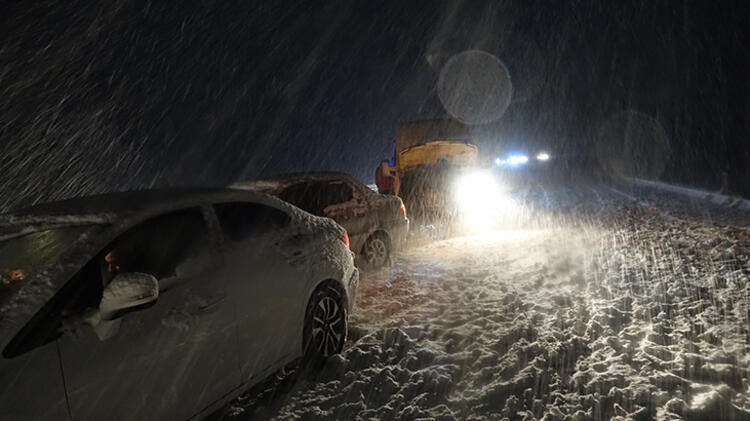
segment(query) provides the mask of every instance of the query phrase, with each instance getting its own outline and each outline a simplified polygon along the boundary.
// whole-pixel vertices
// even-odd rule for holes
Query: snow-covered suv
[[[350,237],[352,250],[356,253],[371,267],[380,267],[389,262],[391,255],[401,247],[405,241],[409,231],[409,220],[406,215],[406,209],[401,199],[397,196],[380,194],[369,188],[348,174],[333,172],[316,172],[312,173],[297,174],[269,179],[236,183],[233,187],[264,192],[273,195],[315,215],[328,217],[334,220],[346,229]]]
[[[0,217],[0,401],[2,419],[186,419],[206,416],[252,385],[303,355],[317,361],[341,350],[346,337],[347,319],[359,277],[345,231],[331,220],[311,215],[277,199],[257,193],[229,189],[184,192],[168,191],[129,192],[88,197],[42,205]]]

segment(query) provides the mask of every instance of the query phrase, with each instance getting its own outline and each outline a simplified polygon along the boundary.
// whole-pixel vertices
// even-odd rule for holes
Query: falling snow
[[[472,139],[491,162],[503,154],[526,149],[551,153],[549,179],[567,185],[516,192],[518,208],[481,234],[450,236],[443,226],[415,226],[412,244],[389,268],[363,274],[346,352],[329,360],[319,376],[310,378],[284,371],[232,403],[223,413],[230,418],[331,419],[750,419],[750,221],[746,198],[750,196],[748,89],[747,10],[730,3],[650,1],[553,3],[540,0],[513,2],[289,2],[273,1],[160,3],[149,0],[120,0],[100,3],[44,0],[36,2],[8,2],[0,18],[0,193],[0,211],[63,198],[137,188],[230,185],[236,181],[300,171],[341,169],[368,183],[376,164],[391,153],[396,124],[415,119],[453,117],[472,125]],[[2,310],[2,317],[21,317],[19,309],[38,308],[56,290],[46,274],[40,286],[27,288],[21,301]],[[671,193],[624,182],[625,176],[670,183]],[[674,182],[709,190],[681,198]],[[109,215],[89,215],[80,221],[107,222]]]

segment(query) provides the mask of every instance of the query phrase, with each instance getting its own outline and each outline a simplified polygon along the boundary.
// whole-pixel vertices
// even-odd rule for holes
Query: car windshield
[[[93,229],[89,224],[84,226],[71,226],[43,229],[23,234],[0,242],[0,275],[2,279],[0,286],[0,303],[4,303],[19,290],[21,286],[36,274],[55,264],[58,260],[81,235]]]

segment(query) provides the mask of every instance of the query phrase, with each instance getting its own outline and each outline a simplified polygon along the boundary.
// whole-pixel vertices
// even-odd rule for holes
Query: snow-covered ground
[[[604,187],[572,190],[538,191],[526,195],[523,216],[495,231],[425,243],[403,252],[389,269],[363,274],[357,304],[350,320],[352,342],[342,355],[330,359],[317,379],[279,376],[231,404],[225,414],[230,419],[528,419],[750,419],[750,283],[750,228],[685,217],[662,206],[638,204]]]

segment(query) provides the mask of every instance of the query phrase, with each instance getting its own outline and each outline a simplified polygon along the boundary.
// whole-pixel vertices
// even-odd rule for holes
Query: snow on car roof
[[[209,196],[219,191],[211,189],[181,190],[166,190],[138,190],[108,193],[78,197],[35,205],[15,210],[11,214],[32,215],[62,215],[85,214],[131,213],[147,206],[151,206],[166,202],[171,202],[187,198],[192,198],[206,195]]]
[[[265,192],[277,192],[281,189],[300,182],[314,181],[345,180],[359,184],[364,184],[349,174],[341,172],[307,172],[305,173],[292,173],[255,180],[240,181],[235,183],[230,187],[246,190]]]
[[[106,225],[116,223],[133,216],[164,213],[169,211],[200,204],[225,201],[251,201],[278,208],[299,219],[306,219],[312,216],[300,209],[275,197],[261,192],[227,188],[214,189],[172,189],[128,191],[86,196],[41,204],[19,209],[0,215],[0,238],[9,238],[28,232],[74,225]]]
[[[62,223],[66,221],[74,223],[78,221],[91,222],[106,222],[116,217],[120,218],[124,215],[136,213],[149,209],[185,204],[237,199],[253,200],[263,202],[268,202],[268,196],[238,189],[218,188],[216,189],[161,189],[125,191],[86,196],[45,203],[24,208],[17,209],[5,214],[0,215],[0,224],[26,220],[47,220]]]

